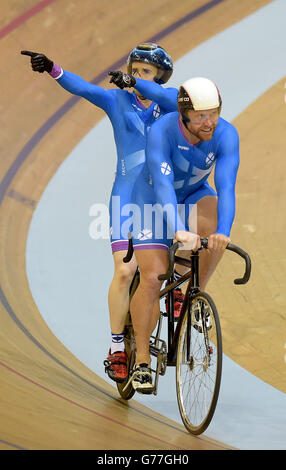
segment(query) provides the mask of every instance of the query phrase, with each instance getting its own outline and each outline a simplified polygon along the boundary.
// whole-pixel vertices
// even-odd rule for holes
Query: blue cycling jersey
[[[137,79],[135,88],[147,99],[152,100],[152,104],[147,108],[143,106],[134,92],[118,89],[106,89],[90,83],[73,73],[63,70],[57,80],[61,86],[71,93],[83,97],[106,112],[112,124],[117,152],[117,162],[116,175],[110,199],[111,242],[126,240],[126,236],[121,234],[120,227],[115,229],[112,225],[112,207],[116,206],[116,211],[121,211],[122,207],[130,203],[131,194],[133,185],[141,170],[145,161],[145,151],[147,134],[151,125],[163,115],[177,109],[177,98],[178,90],[174,88],[165,88],[154,82]],[[112,204],[112,197],[119,197],[119,203]],[[126,249],[125,245],[117,244],[118,248]],[[121,226],[126,216],[119,220]]]
[[[167,207],[177,208],[178,204],[195,203],[201,198],[207,195],[216,195],[215,191],[208,185],[207,180],[215,166],[214,180],[218,199],[217,213],[218,217],[217,233],[229,236],[235,215],[235,187],[237,172],[239,164],[239,139],[238,134],[234,126],[220,117],[211,141],[201,141],[193,146],[185,137],[178,112],[173,112],[163,117],[152,126],[148,135],[146,151],[146,161],[134,187],[132,198],[132,202],[140,207],[143,214],[145,204],[157,204],[163,209]],[[186,225],[177,210],[173,212],[174,216],[170,217],[170,211],[163,211],[164,218],[168,218],[168,223],[171,228],[172,237],[179,230],[186,230]],[[136,236],[133,232],[135,244],[146,243],[154,244],[154,235],[151,228],[144,225],[143,229],[148,236],[143,236],[141,231],[139,241],[135,241]]]
[[[145,154],[146,138],[147,132],[152,123],[165,113],[173,111],[177,109],[177,90],[173,88],[164,89],[159,85],[155,83],[139,79],[136,80],[136,88],[144,96],[149,99],[154,100],[149,108],[145,108],[137,98],[134,92],[132,93],[126,90],[112,89],[106,89],[90,83],[78,76],[68,71],[63,71],[61,77],[57,80],[60,85],[68,91],[72,93],[83,97],[106,112],[112,124],[113,128],[118,160],[117,165],[117,174],[126,177],[131,177],[130,173],[135,172],[137,177],[138,172],[138,168],[145,160]]]

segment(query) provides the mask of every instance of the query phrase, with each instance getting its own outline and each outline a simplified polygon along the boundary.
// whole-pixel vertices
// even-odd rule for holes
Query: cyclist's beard
[[[196,130],[193,129],[188,126],[188,130],[196,137],[200,140],[204,141],[208,141],[212,139],[213,137],[214,132],[216,128],[217,124],[216,124],[211,127],[209,132],[206,132],[203,130],[202,129]]]

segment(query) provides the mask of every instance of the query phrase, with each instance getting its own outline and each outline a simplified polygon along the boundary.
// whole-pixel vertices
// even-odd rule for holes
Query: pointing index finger
[[[38,53],[24,50],[22,51],[21,52],[22,55],[26,55],[32,57],[36,57],[34,56],[38,55]]]

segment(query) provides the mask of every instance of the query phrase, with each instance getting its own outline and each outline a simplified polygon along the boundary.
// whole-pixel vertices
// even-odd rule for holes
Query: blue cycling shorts
[[[157,208],[154,199],[154,192],[152,186],[145,182],[145,185],[141,187],[140,194],[137,190],[136,195],[133,201],[136,210],[137,205],[140,209],[140,214],[133,218],[132,237],[134,250],[151,249],[159,249],[168,250],[172,243],[174,238],[174,234],[168,226],[168,213],[163,218],[162,209],[158,206]],[[178,208],[181,218],[185,224],[185,230],[190,230],[189,223],[189,217],[198,201],[207,196],[211,196],[218,197],[215,191],[206,181],[202,186],[187,196],[182,202],[178,204]]]

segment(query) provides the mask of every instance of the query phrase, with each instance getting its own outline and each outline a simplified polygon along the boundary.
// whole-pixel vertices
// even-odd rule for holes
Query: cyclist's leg
[[[137,351],[137,364],[145,363],[149,365],[150,361],[149,344],[151,335],[157,323],[159,311],[157,307],[159,304],[159,294],[162,281],[158,281],[158,275],[166,272],[168,265],[168,254],[167,247],[164,249],[152,249],[150,245],[143,249],[135,250],[136,259],[140,270],[140,283],[137,290],[132,299],[130,306],[133,326],[135,335]]]
[[[110,319],[110,326],[113,334],[118,334],[122,333],[124,329],[125,317],[129,307],[129,291],[130,285],[136,270],[137,264],[134,255],[129,263],[124,263],[122,259],[126,256],[127,250],[113,251],[114,267],[114,273],[112,281],[109,288],[108,296],[108,300]]]
[[[123,207],[128,205],[128,201],[130,201],[130,190],[124,185],[118,182],[114,185],[110,201],[110,237],[114,263],[114,273],[112,281],[109,288],[108,299],[111,334],[111,343],[106,362],[105,360],[106,371],[110,378],[116,381],[124,381],[127,376],[127,356],[125,351],[124,336],[125,320],[129,305],[129,290],[131,282],[137,267],[135,257],[128,263],[124,263],[123,259],[127,252],[128,246],[128,234],[122,233],[122,225],[128,216],[121,216]]]
[[[188,218],[189,222],[189,229],[196,232],[202,237],[206,238],[217,231],[217,196],[214,190],[206,182],[201,188],[187,198],[185,202],[191,210]],[[207,284],[223,255],[223,251],[211,250],[203,250],[200,255],[200,286],[201,290],[205,290]],[[193,205],[195,205],[195,211]]]
[[[217,198],[212,196],[207,196],[198,201],[198,231],[201,237],[205,238],[212,234],[216,232],[217,228]],[[200,282],[201,290],[205,290],[207,284],[223,255],[223,251],[211,250],[203,250],[200,255]]]
[[[141,393],[150,393],[154,390],[150,365],[151,361],[149,349],[150,339],[152,333],[156,325],[160,311],[159,304],[159,293],[162,282],[158,280],[158,275],[166,272],[168,265],[168,247],[172,244],[172,239],[168,240],[166,234],[168,233],[165,220],[160,209],[155,203],[153,190],[149,183],[141,185],[136,198],[136,207],[140,209],[140,217],[133,222],[133,232],[132,236],[134,252],[138,265],[140,273],[140,283],[131,301],[130,308],[137,350],[136,367],[132,377],[132,387]]]
[[[190,230],[198,234],[202,237],[206,237],[208,235],[202,235],[208,232],[206,225],[208,222],[208,220],[201,217],[200,204],[200,200],[207,197],[216,196],[215,191],[210,187],[208,183],[204,183],[199,189],[192,193],[187,196],[181,205],[181,211],[183,211],[183,220],[187,221],[186,226],[186,230]],[[191,253],[189,250],[179,249],[179,256],[184,258],[189,259]],[[181,275],[185,274],[189,269],[183,266],[175,266],[175,270]],[[211,228],[212,227],[213,223],[210,223]],[[204,228],[201,232],[201,228]]]
[[[114,263],[114,275],[109,289],[108,298],[111,330],[113,334],[123,334],[125,316],[129,307],[129,288],[136,269],[136,261],[134,256],[129,263],[124,263],[123,260],[127,252],[128,246],[128,227],[124,228],[129,219],[129,210],[131,195],[131,191],[132,185],[130,181],[117,177],[114,183],[110,200],[109,208],[110,218],[110,239]]]
[[[158,275],[166,272],[168,265],[168,248],[173,240],[168,238],[168,232],[165,218],[159,206],[155,204],[153,188],[148,184],[143,184],[136,198],[136,203],[140,210],[140,226],[136,223],[133,224],[133,233],[132,237],[135,257],[140,271],[140,283],[130,305],[131,316],[135,335],[137,350],[137,364],[143,363],[150,364],[149,344],[151,335],[156,325],[160,311],[159,304],[159,293],[162,282],[158,280]]]

